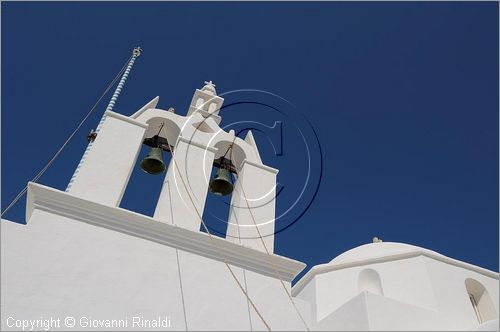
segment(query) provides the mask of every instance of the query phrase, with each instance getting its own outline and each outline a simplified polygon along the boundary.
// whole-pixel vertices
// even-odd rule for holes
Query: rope
[[[183,287],[181,272],[180,261],[179,257],[178,250],[179,249],[175,248],[176,254],[177,267],[178,269],[179,281],[181,296],[183,311],[183,316],[185,324],[185,330],[188,331],[187,315],[186,313],[185,298],[184,294]],[[168,187],[169,201],[171,207],[172,207],[171,193],[170,186],[170,182],[167,182]],[[170,209],[171,215],[171,217],[172,223],[174,219],[173,214],[173,209],[172,208]],[[163,124],[162,127],[163,129]]]
[[[119,72],[115,77],[109,84],[105,90],[91,109],[86,115],[80,122],[71,134],[62,145],[59,149],[49,161],[37,174],[30,182],[36,182],[45,172],[49,168],[65,147],[70,141],[88,118],[94,111],[107,93],[116,82],[125,69],[127,64],[131,60],[129,58]],[[3,217],[18,201],[27,191],[28,185],[26,185],[11,202],[3,212],[2,212],[0,217]]]
[[[252,320],[251,318],[250,305],[247,299],[247,303],[248,315],[249,319],[250,331],[253,331]],[[237,217],[236,214],[233,214],[238,225],[237,229],[238,233],[238,238],[240,246],[241,244],[241,238],[239,226],[239,222]],[[248,293],[248,288],[246,276],[246,271],[247,270],[243,269],[243,273],[245,289]]]
[[[250,331],[253,331],[252,318],[251,319],[250,305],[248,299],[247,300],[247,306],[249,319]],[[248,294],[248,288],[246,276],[246,271],[247,270],[243,269],[243,274],[245,289],[247,292]]]
[[[296,306],[291,295],[288,291],[281,276],[278,271],[277,267],[271,259],[270,261],[276,276],[280,281],[280,282],[300,319],[304,325],[307,331],[311,331],[308,326],[300,312]],[[242,184],[240,184],[245,201],[251,217],[253,221],[255,227],[257,231],[262,244],[267,254],[267,255],[271,255],[264,241],[257,224],[255,217],[252,212],[252,210],[249,205],[247,197]],[[233,150],[232,148],[236,139],[236,135],[226,151],[224,157],[227,155],[228,151],[230,151],[230,160],[236,160],[233,157]],[[234,214],[238,225],[238,234],[240,245],[241,243],[238,218],[236,218],[236,214]],[[235,170],[237,178],[239,178],[239,172],[236,166],[237,163],[233,163],[235,164]]]
[[[304,325],[307,331],[311,331],[310,330],[302,315],[298,309],[296,305],[281,276],[274,262],[270,258],[270,261],[276,276],[279,278],[281,284],[300,319]],[[257,231],[262,244],[266,252],[269,257],[271,255],[265,243],[258,227],[254,216],[251,209],[245,192],[242,184],[240,182],[242,181],[237,181],[240,185],[246,204],[255,227]],[[239,174],[238,169],[239,168],[235,167],[237,177],[239,180]],[[233,160],[233,154],[231,149],[230,159]],[[233,143],[236,138],[234,138]],[[238,225],[239,228],[239,222]]]
[[[176,168],[180,178],[191,202],[205,230],[208,235],[210,240],[214,246],[226,267],[227,267],[231,275],[237,284],[240,289],[243,293],[259,317],[262,321],[268,331],[272,331],[269,326],[245,290],[240,282],[237,278],[234,272],[230,266],[227,262],[227,259],[220,249],[216,242],[214,241],[213,236],[210,232],[204,221],[193,200],[190,194],[187,186],[183,178],[177,163],[175,159],[175,154],[176,153],[172,152],[172,160]]]
[[[183,311],[183,316],[185,324],[185,330],[188,331],[188,325],[186,312],[185,299],[183,288],[181,271],[179,255],[179,252],[177,248],[175,249],[176,255],[177,264],[178,270],[179,280],[179,284],[180,288],[181,296]]]

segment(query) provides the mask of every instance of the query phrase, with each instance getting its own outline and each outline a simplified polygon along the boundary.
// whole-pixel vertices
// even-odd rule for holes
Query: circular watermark
[[[187,126],[195,127],[184,139],[188,144],[183,156],[174,156],[177,165],[181,164],[184,169],[181,174],[174,172],[175,187],[183,203],[189,208],[195,208],[200,217],[205,219],[209,218],[221,223],[224,230],[229,225],[236,227],[260,227],[259,235],[242,236],[238,233],[239,239],[250,239],[270,236],[288,228],[297,222],[307,211],[317,194],[320,184],[323,170],[321,145],[312,124],[302,112],[288,100],[276,94],[266,91],[254,89],[240,89],[226,92],[218,96],[225,98],[226,105],[221,106],[219,112],[205,112],[201,121],[186,121],[180,132],[187,132]],[[231,161],[231,175],[225,179],[232,182],[234,188],[232,194],[227,196],[218,196],[214,203],[213,197],[207,198],[208,185],[212,175],[220,164],[213,166],[214,161],[222,157]],[[245,162],[263,169],[252,174],[242,174]],[[209,232],[228,237],[237,237],[211,226],[204,222]],[[199,150],[188,153],[193,146],[204,148],[202,161],[192,157],[200,154]],[[184,199],[186,191],[179,188],[186,188],[190,200]],[[244,222],[238,221],[237,214],[244,217]],[[276,173],[280,168],[280,174],[273,179],[272,173]],[[220,117],[224,118],[223,126],[219,125]],[[205,181],[201,185],[206,186],[200,189],[200,180]],[[195,111],[190,118],[197,116]],[[205,200],[211,204],[205,206]],[[209,104],[210,100],[203,102]]]

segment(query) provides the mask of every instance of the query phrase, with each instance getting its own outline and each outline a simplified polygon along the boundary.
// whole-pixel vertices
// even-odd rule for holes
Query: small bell
[[[161,173],[166,169],[165,165],[163,161],[163,152],[162,148],[158,147],[152,147],[149,152],[147,156],[142,160],[141,165],[142,170],[149,174],[156,175]]]
[[[230,194],[233,190],[233,185],[230,180],[231,175],[229,170],[224,167],[220,167],[217,172],[215,178],[209,183],[210,191],[216,195],[220,196],[224,196]]]

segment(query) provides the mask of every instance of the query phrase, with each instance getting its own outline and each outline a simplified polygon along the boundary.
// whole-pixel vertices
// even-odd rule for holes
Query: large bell
[[[224,196],[230,194],[233,190],[233,185],[230,180],[231,175],[229,170],[222,167],[218,169],[218,170],[214,179],[210,182],[209,187],[210,187],[210,191],[216,195],[220,196]]]
[[[166,169],[165,165],[163,161],[163,152],[162,148],[156,147],[152,147],[149,152],[147,156],[142,160],[141,165],[142,170],[149,174],[156,175],[161,173]]]

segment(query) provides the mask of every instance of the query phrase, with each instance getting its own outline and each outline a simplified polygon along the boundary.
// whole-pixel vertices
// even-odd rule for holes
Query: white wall
[[[88,154],[83,156],[81,165],[75,172],[75,177],[68,190],[72,195],[110,206],[119,206],[142,144],[143,138],[147,125],[113,112],[106,112],[107,116],[97,137],[88,151]]]
[[[227,240],[237,243],[265,252],[274,253],[274,248],[275,215],[276,201],[276,178],[278,171],[270,167],[249,162],[245,160],[239,172],[232,196],[228,221],[227,236]],[[239,165],[238,160],[235,165]]]
[[[436,304],[431,285],[423,262],[418,256],[407,260],[374,264],[370,264],[332,271],[332,272],[319,274],[315,276],[316,318],[318,322],[337,309],[353,297],[361,292],[358,281],[360,273],[365,269],[372,269],[378,272],[380,276],[384,295],[389,298],[402,302],[429,309],[436,309]],[[303,289],[297,297],[302,298]]]
[[[351,265],[347,267],[316,274],[298,293],[297,297],[310,302],[312,318],[318,329],[329,330],[364,329],[363,319],[367,320],[367,330],[474,330],[480,326],[466,291],[465,280],[471,278],[481,283],[490,294],[498,320],[498,279],[478,272],[465,266],[456,266],[455,263],[464,264],[458,261],[448,263],[423,255],[416,256],[376,263],[365,262],[359,266]],[[366,289],[364,281],[360,283],[359,278],[369,268],[378,273],[381,283],[381,288],[374,291],[372,285]],[[350,321],[354,316],[359,316],[361,321]]]
[[[168,168],[158,202],[154,214],[154,218],[160,221],[177,225],[195,231],[199,231],[203,214],[213,162],[216,149],[207,147],[193,143],[186,139],[178,140]]]
[[[479,325],[465,287],[465,279],[472,278],[480,282],[488,291],[494,303],[498,319],[499,300],[498,296],[499,292],[498,284],[498,280],[473,271],[439,262],[430,258],[424,257],[425,262],[433,287],[438,306],[438,309],[443,318],[449,321],[449,325],[451,329],[476,329]]]
[[[1,222],[2,249],[1,253],[2,321],[2,330],[7,329],[5,319],[10,316],[23,319],[34,319],[53,316],[90,316],[96,319],[117,319],[139,315],[152,319],[160,315],[169,315],[173,329],[181,330],[185,329],[175,248],[84,223],[43,211],[35,209],[28,224],[22,225],[9,222]],[[246,299],[222,262],[179,250],[180,264],[189,330],[249,330],[249,307]],[[273,330],[285,329],[300,330],[304,328],[278,280],[248,270],[244,280],[242,268],[231,266],[240,282],[244,284],[246,279],[249,294]],[[253,326],[259,328],[264,327],[250,307]],[[306,312],[305,303],[298,304]],[[285,282],[289,290],[290,284]]]

